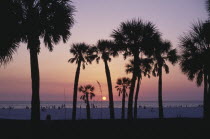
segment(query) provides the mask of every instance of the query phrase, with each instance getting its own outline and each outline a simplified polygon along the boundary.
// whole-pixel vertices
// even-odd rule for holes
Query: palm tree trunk
[[[138,76],[137,86],[136,91],[135,97],[134,108],[134,119],[137,119],[137,107],[138,103],[137,105],[138,101],[138,97],[140,88],[141,81],[140,83],[140,76]]]
[[[107,79],[108,88],[109,92],[109,103],[110,115],[110,119],[115,119],[114,106],[113,98],[112,85],[111,77],[109,68],[108,64],[106,60],[104,60],[105,68],[106,75]]]
[[[137,75],[138,67],[138,62],[139,56],[140,55],[136,54],[134,56],[134,69],[131,81],[131,85],[130,90],[128,101],[128,108],[127,115],[129,120],[133,119],[133,100],[135,85]]]
[[[38,52],[37,45],[39,45],[35,42],[37,41],[29,40],[28,44],[30,49],[30,60],[31,72],[32,88],[32,93],[31,110],[31,120],[34,121],[39,121],[40,119],[40,99],[39,94],[40,82],[39,71],[38,56]]]
[[[208,74],[204,73],[204,95],[203,108],[203,117],[206,118],[208,117],[206,117],[207,115],[207,106],[208,100],[207,99],[207,95],[208,91],[207,93],[208,89],[208,80],[207,75]]]
[[[73,105],[72,116],[72,120],[76,120],[76,115],[77,101],[77,93],[78,87],[79,77],[80,73],[81,61],[79,61],[78,64],[75,76],[74,85],[73,101]]]
[[[207,79],[208,77],[208,88],[207,95],[207,99],[206,110],[207,108],[206,117],[208,119],[210,119],[210,74],[209,72]]]
[[[159,76],[159,80],[158,91],[158,95],[159,109],[159,117],[160,119],[164,118],[163,109],[162,94],[162,66],[159,66],[159,70],[158,68],[159,72],[158,70]]]
[[[87,104],[86,108],[87,112],[86,110],[87,114],[87,118],[89,121],[90,117],[90,110],[89,97],[87,92],[86,96]]]
[[[122,106],[121,119],[125,119],[125,103],[126,91],[125,87],[123,87],[123,91],[122,102]]]

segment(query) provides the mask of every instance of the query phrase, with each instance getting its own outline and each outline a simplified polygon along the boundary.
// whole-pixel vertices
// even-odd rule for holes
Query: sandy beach
[[[172,107],[168,108],[164,108],[165,119],[166,118],[202,118],[202,114],[203,110],[202,107]],[[9,119],[26,120],[30,120],[30,116],[31,110],[29,109],[0,109],[0,119]],[[71,118],[72,110],[71,108],[68,108],[64,109],[49,109],[41,110],[41,120],[45,120],[47,115],[50,114],[52,120],[70,120]],[[144,118],[142,119],[153,118],[158,118],[158,108],[139,108],[138,111],[138,118]],[[109,109],[107,108],[91,108],[91,119],[109,119]],[[77,120],[86,119],[86,109],[84,108],[77,108]],[[121,109],[119,108],[115,108],[115,111],[116,119],[120,119],[121,117]]]

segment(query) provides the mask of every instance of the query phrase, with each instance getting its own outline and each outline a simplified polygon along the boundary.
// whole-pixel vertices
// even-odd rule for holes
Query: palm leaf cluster
[[[177,50],[172,48],[172,46],[170,42],[166,40],[167,41],[162,41],[162,39],[156,47],[155,46],[155,51],[153,56],[154,60],[154,68],[152,72],[153,76],[159,76],[160,73],[157,71],[161,68],[165,68],[164,69],[167,74],[169,73],[169,68],[166,62],[168,61],[169,62],[173,65],[177,63],[178,61]]]
[[[140,77],[142,80],[142,76],[147,76],[149,79],[151,75],[150,74],[150,73],[152,69],[153,64],[153,60],[150,58],[140,58],[139,61],[139,65],[138,63],[139,67],[138,70],[137,77]],[[126,74],[130,74],[133,73],[134,69],[134,60],[132,59],[128,61],[130,62],[129,63],[125,65],[126,70],[125,68],[125,70]]]
[[[119,94],[117,95],[119,96],[124,93],[125,93],[126,98],[128,95],[127,91],[123,92],[124,90],[123,89],[127,90],[127,88],[128,90],[130,86],[130,82],[131,82],[129,78],[125,77],[117,79],[116,86],[115,87]]]
[[[203,76],[205,71],[209,70],[209,63],[208,59],[210,58],[210,43],[208,39],[207,40],[208,37],[205,32],[204,24],[200,21],[199,22],[193,25],[192,27],[192,31],[187,34],[180,39],[181,43],[180,42],[180,47],[182,51],[182,56],[180,62],[181,68],[183,72],[187,75],[189,80],[194,80],[195,78],[198,86],[199,86],[202,84],[204,76],[203,78]]]
[[[0,51],[0,66],[4,64],[6,64],[12,60],[12,57],[15,52],[16,52],[19,45],[20,39],[20,34],[18,33],[20,28],[21,22],[20,23],[21,19],[22,11],[21,6],[18,1],[6,0],[1,0],[0,3],[1,7],[2,6],[0,10],[1,14],[1,19],[5,19],[1,21],[3,25],[7,25],[7,29],[3,26],[2,25],[0,36],[1,40]],[[4,14],[5,13],[7,14]]]
[[[70,58],[68,62],[70,63],[74,63],[78,64],[80,61],[82,64],[83,69],[85,69],[85,66],[89,64],[92,64],[92,62],[97,56],[97,55],[93,49],[94,48],[89,45],[84,43],[76,43],[78,44],[73,44],[70,50],[70,52],[73,56],[73,58]]]
[[[122,51],[125,58],[127,58],[127,56],[133,55],[136,53],[144,52],[146,55],[151,55],[154,48],[153,48],[160,36],[160,34],[157,29],[155,25],[151,22],[144,22],[143,20],[139,19],[132,19],[134,20],[123,22],[121,23],[119,28],[113,31],[111,35],[111,37],[113,37],[115,41],[118,45],[120,50]]]
[[[80,97],[81,101],[82,99],[86,104],[88,100],[87,97],[91,99],[94,97],[95,97],[94,90],[95,90],[94,86],[90,85],[85,85],[87,86],[80,86],[78,90],[80,90],[78,91],[84,94]]]

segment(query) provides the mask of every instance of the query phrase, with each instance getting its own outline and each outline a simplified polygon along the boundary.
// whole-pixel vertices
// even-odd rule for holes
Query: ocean
[[[164,107],[197,107],[202,106],[202,101],[164,101],[163,104]],[[0,101],[0,109],[5,108],[24,109],[27,107],[31,108],[31,102],[29,101]],[[41,101],[41,107],[52,108],[61,108],[64,104],[66,108],[72,108],[72,104],[74,104],[70,101],[65,101],[67,102],[61,101]],[[148,107],[157,108],[158,106],[158,102],[156,101],[139,101],[138,103],[138,107]],[[108,108],[109,104],[109,102],[107,101],[91,101],[90,103],[91,107],[102,108]],[[85,109],[86,105],[83,101],[78,101],[77,103],[77,107],[80,108],[80,107]],[[114,107],[117,108],[121,108],[122,106],[122,102],[120,101],[115,101],[114,103]],[[126,108],[127,106],[127,101],[126,103]]]

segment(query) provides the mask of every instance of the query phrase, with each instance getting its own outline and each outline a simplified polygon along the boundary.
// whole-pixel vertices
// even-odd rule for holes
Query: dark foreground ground
[[[70,121],[41,121],[39,125],[32,125],[31,121],[9,120],[0,120],[0,139],[9,138],[38,138],[56,138],[60,139],[61,138],[76,139],[81,138],[86,139],[98,138],[96,139],[105,138],[109,139],[116,138],[126,138],[131,139],[151,137],[154,138],[196,138],[200,139],[204,138],[209,138],[210,132],[210,122],[202,119],[165,119],[161,120],[157,119],[144,119],[140,120],[129,121],[125,120],[92,120],[86,121],[88,120]]]

